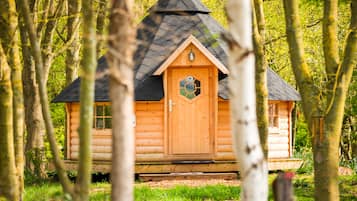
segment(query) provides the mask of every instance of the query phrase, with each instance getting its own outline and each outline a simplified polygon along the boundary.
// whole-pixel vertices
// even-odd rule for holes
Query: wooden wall
[[[216,144],[216,160],[235,160],[235,158],[232,147],[231,129],[230,126],[230,117],[229,102],[220,99],[218,102],[218,116]]]
[[[164,129],[164,101],[148,102],[150,101],[141,101],[135,103],[136,115],[136,136],[135,140],[136,144],[136,161],[160,161],[165,160]],[[268,140],[269,146],[269,158],[285,158],[291,156],[290,149],[290,112],[291,106],[289,102],[278,102],[279,108],[279,128],[270,128]],[[218,120],[216,141],[215,160],[234,160],[234,156],[232,150],[232,144],[230,128],[229,101],[219,100],[218,105]],[[78,159],[79,140],[78,136],[79,116],[79,103],[67,103],[67,159]],[[111,136],[110,129],[93,130],[93,160],[111,160]]]
[[[286,158],[291,156],[290,149],[290,111],[291,109],[290,102],[284,102],[280,101],[274,103],[278,103],[279,119],[279,128],[269,128],[268,145],[269,149],[268,158]],[[216,156],[215,160],[234,160],[234,156],[232,148],[232,144],[230,128],[230,119],[229,102],[224,100],[220,99],[218,103],[218,129],[216,141],[217,141]]]
[[[67,150],[67,155],[69,159],[78,159],[79,151],[79,139],[78,135],[79,119],[79,103],[72,103],[67,105],[67,110],[69,114],[67,118],[69,118],[70,125],[68,126],[69,132],[68,136],[70,140],[67,140],[67,147],[70,147]],[[111,160],[111,142],[112,144],[111,135],[111,129],[103,129],[101,130],[93,130],[92,138],[92,142],[93,160]]]
[[[269,158],[284,158],[289,157],[293,154],[290,153],[290,140],[291,136],[290,123],[291,119],[290,115],[291,111],[291,106],[289,102],[285,101],[286,102],[278,102],[279,110],[279,127],[277,128],[269,128],[268,145],[269,150],[268,155]]]
[[[136,114],[136,161],[154,161],[163,160],[164,156],[164,101],[156,102],[147,102],[144,101],[140,102],[136,102],[135,106]]]
[[[136,157],[137,161],[154,161],[163,159],[164,151],[163,129],[164,121],[164,105],[163,101],[157,102],[149,102],[144,101],[140,102],[136,102],[135,106],[136,110],[136,125],[135,129],[136,133]],[[79,141],[78,135],[79,117],[79,103],[71,103],[67,105],[68,122],[67,141],[67,159],[78,159]],[[112,142],[111,137],[111,129],[94,129],[93,134],[92,147],[94,160],[111,160],[111,146]]]

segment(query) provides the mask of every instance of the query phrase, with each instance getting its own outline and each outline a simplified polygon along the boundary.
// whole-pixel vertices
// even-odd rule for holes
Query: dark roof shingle
[[[223,65],[227,66],[227,57],[228,53],[226,44],[219,36],[224,30],[222,26],[209,15],[209,10],[198,0],[159,0],[157,4],[152,7],[148,16],[139,24],[137,32],[137,49],[134,55],[134,76],[135,100],[160,100],[164,95],[163,89],[162,76],[152,76],[153,72],[158,69],[163,62],[191,35],[195,36],[209,51],[212,55],[216,57]],[[289,85],[276,74],[270,70],[268,72],[268,81],[269,99],[276,100],[299,100],[299,94]],[[95,90],[95,101],[109,101],[109,82],[106,74],[107,64],[104,56],[98,60],[97,76]],[[79,87],[80,79],[77,79],[60,93],[52,102],[79,102]],[[219,80],[219,96],[225,99],[228,98],[226,87],[226,75],[220,73]]]

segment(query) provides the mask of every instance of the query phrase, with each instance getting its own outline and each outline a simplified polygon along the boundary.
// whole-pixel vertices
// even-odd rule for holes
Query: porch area
[[[239,165],[234,161],[201,161],[203,162],[195,161],[182,161],[178,162],[137,162],[135,165],[135,174],[161,173],[175,173],[202,172],[206,173],[221,172],[237,172]],[[268,167],[269,171],[282,170],[292,170],[297,169],[301,166],[303,162],[301,159],[289,158],[279,158],[275,159],[268,159]],[[111,161],[93,161],[92,172],[110,173],[111,169]],[[67,170],[76,171],[78,160],[65,160],[65,165]]]

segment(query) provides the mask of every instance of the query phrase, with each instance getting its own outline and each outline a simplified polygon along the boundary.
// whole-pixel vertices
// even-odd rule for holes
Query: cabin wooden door
[[[212,139],[210,133],[211,128],[210,123],[210,109],[210,94],[212,94],[210,84],[210,68],[194,68],[170,68],[168,74],[168,100],[167,100],[169,124],[168,135],[169,154],[173,157],[180,158],[180,156],[183,160],[197,158],[202,158],[209,159],[212,152]]]

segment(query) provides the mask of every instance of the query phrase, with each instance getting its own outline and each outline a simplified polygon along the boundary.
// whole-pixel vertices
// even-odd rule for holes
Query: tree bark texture
[[[61,183],[65,193],[73,195],[73,188],[64,168],[64,165],[60,157],[59,150],[56,142],[52,120],[50,116],[50,112],[49,108],[47,92],[43,77],[43,63],[41,55],[41,51],[40,46],[36,33],[32,18],[30,16],[30,12],[29,5],[27,0],[18,0],[17,4],[22,13],[22,14],[29,37],[31,46],[31,52],[35,62],[36,74],[36,81],[39,87],[39,91],[41,104],[42,113],[44,120],[48,139],[53,156],[56,169]]]
[[[267,200],[268,193],[267,166],[260,144],[256,113],[256,103],[254,71],[255,72],[252,36],[252,32],[251,1],[247,0],[229,0],[226,5],[226,9],[229,27],[230,31],[230,35],[225,36],[229,49],[229,56],[228,60],[230,68],[229,83],[232,133],[233,142],[233,146],[240,169],[242,184],[242,189],[241,200]]]
[[[38,86],[36,82],[35,68],[34,63],[32,59],[31,51],[28,45],[29,41],[28,39],[28,35],[21,16],[19,18],[19,25],[21,38],[22,48],[23,67],[22,77],[24,97],[25,113],[25,121],[27,134],[26,139],[25,152],[26,160],[25,165],[26,169],[33,173],[36,177],[41,178],[46,178],[45,162],[45,158],[44,141],[45,131],[41,108]]]
[[[13,94],[11,84],[11,71],[8,65],[8,61],[3,48],[1,44],[0,45],[0,107],[0,172],[0,199],[2,196],[11,201],[19,200],[20,191],[19,193],[18,183],[15,160],[14,142],[13,135]],[[1,38],[0,42],[2,42]]]
[[[23,65],[24,67],[22,75],[24,91],[25,118],[26,130],[27,131],[25,149],[25,168],[37,177],[40,178],[46,178],[47,176],[45,168],[45,164],[46,158],[45,159],[44,141],[45,131],[38,88],[36,81],[35,68],[30,47],[27,45],[30,43],[24,21],[22,16],[22,12],[19,12],[19,26],[21,38]],[[43,18],[39,19],[38,7],[39,1],[32,0],[29,5],[34,21],[38,21],[37,26],[38,34],[37,32],[38,37],[42,36],[42,29],[44,26],[48,12],[41,12]],[[44,11],[48,11],[49,1],[44,1],[43,8]]]
[[[328,79],[326,87],[326,95],[320,93],[321,91],[314,85],[310,70],[304,59],[303,46],[302,41],[298,10],[298,0],[284,0],[284,5],[286,20],[286,29],[293,69],[302,98],[302,103],[304,114],[306,118],[312,138],[314,160],[315,200],[322,201],[339,201],[338,176],[338,167],[339,161],[338,152],[346,95],[351,80],[353,69],[356,65],[357,57],[357,1],[351,1],[351,21],[347,36],[344,49],[342,62],[339,61],[338,53],[337,28],[337,1],[333,0],[326,0],[324,6],[323,35],[324,51],[326,75]]]
[[[134,87],[133,84],[133,56],[135,44],[135,38],[136,32],[133,25],[133,15],[132,11],[133,5],[133,0],[119,0],[112,3],[109,31],[109,46],[108,57],[110,76],[110,95],[112,102],[112,118],[113,123],[112,134],[112,170],[111,174],[112,178],[112,188],[111,197],[113,201],[133,201],[134,166],[135,159],[133,118],[134,117],[133,100]]]
[[[13,94],[13,127],[14,137],[15,159],[16,164],[19,188],[20,198],[18,199],[22,199],[22,194],[24,187],[23,179],[24,159],[24,153],[23,149],[24,139],[23,135],[24,133],[24,111],[23,98],[22,79],[21,75],[22,73],[22,69],[19,52],[19,44],[18,21],[15,1],[3,1],[0,11],[6,18],[2,18],[0,25],[0,35],[2,39],[1,41],[4,52],[7,56],[9,65],[11,69],[11,82]]]
[[[307,122],[311,122],[312,116],[321,116],[322,108],[317,108],[320,104],[319,89],[314,85],[311,70],[307,64],[305,59],[305,55],[303,42],[301,25],[298,10],[298,0],[283,0],[285,13],[286,27],[287,38],[289,46],[290,57],[294,73],[299,90],[302,98],[302,102],[303,112]],[[309,128],[311,129],[311,125]]]
[[[83,25],[84,23],[83,29],[83,57],[81,61],[81,71],[82,71],[80,87],[80,116],[79,137],[80,141],[79,158],[78,172],[76,188],[76,195],[74,200],[79,201],[84,201],[89,200],[89,191],[91,180],[92,162],[91,145],[92,137],[93,116],[94,94],[95,74],[97,62],[96,61],[96,55],[95,14],[93,5],[95,1],[91,0],[83,0],[82,3]]]
[[[68,86],[77,76],[77,70],[79,66],[80,41],[79,40],[79,27],[81,20],[80,15],[81,5],[81,1],[79,0],[76,0],[72,1],[67,1],[68,9],[67,32],[67,38],[68,42],[73,36],[73,41],[67,50],[65,64],[66,62],[66,86]]]
[[[268,105],[268,100],[267,77],[267,64],[265,54],[265,46],[264,48],[265,40],[265,21],[263,7],[263,0],[253,0],[253,39],[255,58],[255,74],[256,94],[256,98],[257,118],[260,140],[260,141],[265,158],[266,160],[268,156],[268,138],[269,128]]]

